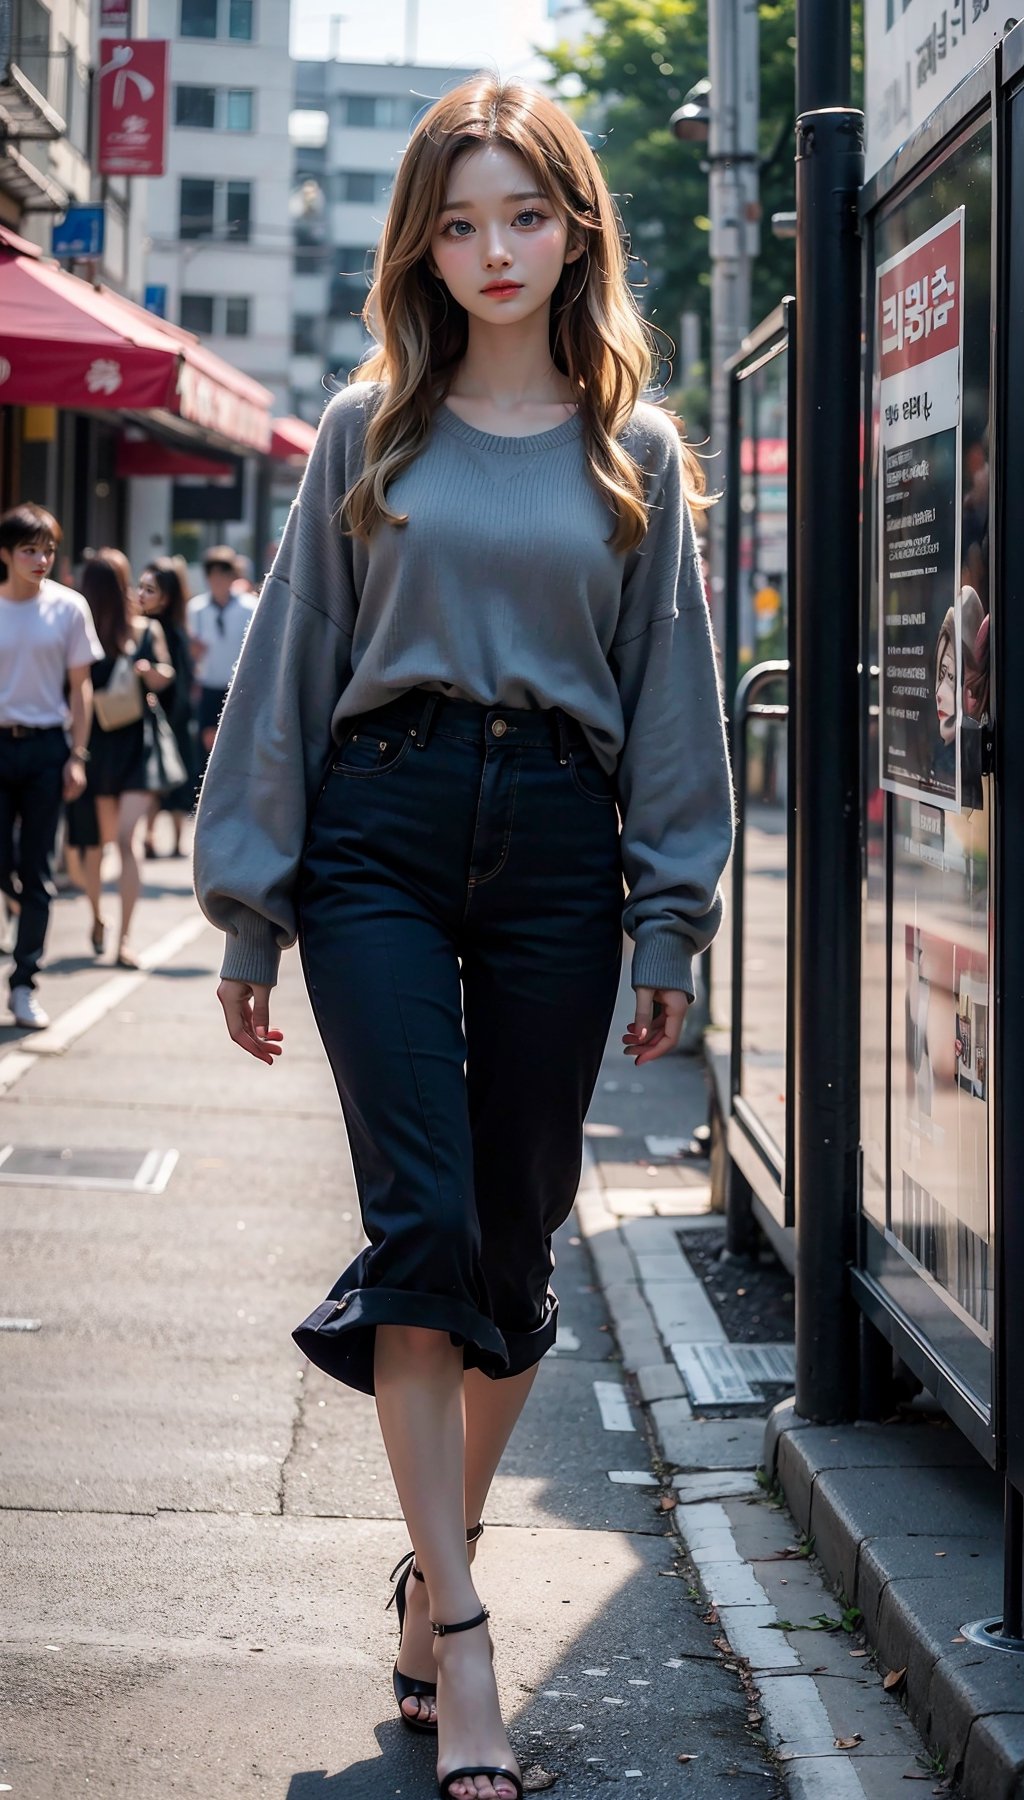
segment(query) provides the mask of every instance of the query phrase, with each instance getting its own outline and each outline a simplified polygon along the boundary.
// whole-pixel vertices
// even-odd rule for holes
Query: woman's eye
[[[467,220],[461,219],[454,219],[447,222],[442,229],[442,235],[456,237],[464,237],[472,228]],[[459,229],[465,226],[465,230]]]
[[[518,214],[515,223],[521,223],[525,221],[528,225],[532,225],[543,220],[544,215],[539,212],[535,209],[529,208]]]

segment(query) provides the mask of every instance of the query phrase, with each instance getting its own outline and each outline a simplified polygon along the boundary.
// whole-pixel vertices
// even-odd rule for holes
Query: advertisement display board
[[[1021,14],[1020,0],[864,0],[865,61],[865,176],[870,178],[971,70],[987,56]]]
[[[103,38],[98,75],[99,99],[98,164],[100,174],[157,177],[165,174],[168,130],[168,42],[161,40]]]
[[[869,720],[866,808],[866,886],[862,948],[861,1119],[865,1272],[965,1402],[956,1420],[979,1447],[991,1446],[995,1261],[990,1147],[993,1082],[991,855],[994,805],[982,750],[988,734],[992,395],[992,128],[987,121],[967,129],[879,208],[869,222],[874,277],[871,352],[867,664],[878,658],[878,704]]]
[[[943,809],[959,810],[961,802],[962,600],[960,585],[960,425],[962,354],[963,212],[961,207],[878,267],[876,274],[876,329],[880,375],[878,477],[880,624],[880,720],[881,786],[888,791],[927,799]]]

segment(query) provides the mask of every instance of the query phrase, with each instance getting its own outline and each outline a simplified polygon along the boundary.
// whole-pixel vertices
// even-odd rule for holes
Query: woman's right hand
[[[269,1028],[270,987],[231,979],[222,979],[216,994],[222,1006],[229,1034],[234,1043],[270,1067],[281,1053],[283,1046],[283,1032]]]

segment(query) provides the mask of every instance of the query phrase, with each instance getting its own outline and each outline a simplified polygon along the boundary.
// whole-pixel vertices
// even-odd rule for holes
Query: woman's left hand
[[[682,990],[638,988],[635,995],[635,1017],[623,1035],[624,1055],[634,1055],[636,1066],[660,1057],[677,1047],[691,997]]]

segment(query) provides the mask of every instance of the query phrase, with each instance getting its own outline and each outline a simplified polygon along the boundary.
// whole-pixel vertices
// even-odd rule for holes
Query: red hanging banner
[[[159,177],[165,173],[168,120],[168,42],[164,40],[132,39],[104,39],[101,44],[99,76],[99,172],[108,175]]]
[[[100,0],[99,30],[102,35],[113,34],[125,37],[129,36],[131,31],[131,9],[130,0]]]

